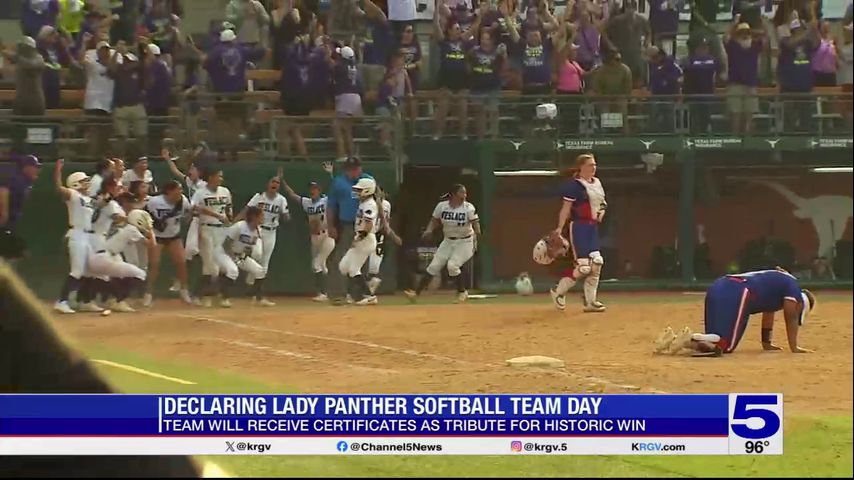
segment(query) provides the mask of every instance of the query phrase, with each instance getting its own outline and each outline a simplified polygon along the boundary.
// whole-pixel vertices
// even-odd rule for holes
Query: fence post
[[[678,253],[680,261],[682,282],[689,283],[695,281],[694,262],[696,235],[696,225],[694,211],[694,202],[696,186],[696,160],[694,150],[684,148],[676,153],[677,160],[681,168],[681,177],[679,201]]]
[[[494,151],[493,145],[497,141],[489,140],[478,141],[477,147],[478,163],[478,173],[481,184],[481,196],[478,208],[482,235],[477,247],[480,258],[480,285],[485,285],[494,281],[494,260],[493,247],[491,239],[491,229],[493,206],[493,200],[495,196],[496,186]]]

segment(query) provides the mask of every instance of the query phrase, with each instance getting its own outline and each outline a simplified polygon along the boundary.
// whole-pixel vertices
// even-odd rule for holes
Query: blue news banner
[[[603,454],[688,454],[713,455],[742,454],[764,455],[783,453],[783,403],[782,394],[644,395],[121,395],[25,394],[0,396],[0,455],[257,454],[297,455],[448,454],[544,454],[582,455]]]

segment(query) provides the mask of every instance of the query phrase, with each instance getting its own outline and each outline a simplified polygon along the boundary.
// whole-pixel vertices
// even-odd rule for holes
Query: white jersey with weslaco
[[[376,224],[378,216],[378,207],[376,201],[372,198],[370,198],[361,202],[358,207],[355,223],[355,232],[372,232],[373,230],[371,223]]]
[[[132,182],[137,181],[142,181],[150,185],[154,181],[152,172],[148,169],[144,171],[142,176],[138,175],[134,170],[130,169],[124,171],[121,180],[122,186],[129,187]]]
[[[327,208],[327,203],[328,199],[324,194],[315,200],[308,197],[301,197],[301,205],[308,218],[309,222],[317,222],[319,225],[321,230],[326,230],[327,226],[327,218],[326,214]]]
[[[381,233],[385,231],[386,225],[390,222],[392,206],[388,200],[383,199],[382,204],[382,209],[383,215],[381,219],[378,217],[377,221],[374,224],[374,233]]]
[[[118,255],[122,253],[129,246],[146,239],[137,227],[127,224],[123,225],[114,225],[109,231],[106,236],[106,248],[110,253]]]
[[[159,195],[149,199],[146,209],[156,222],[162,222],[163,226],[162,230],[154,229],[155,236],[159,238],[172,238],[177,237],[180,233],[182,219],[189,215],[192,210],[190,202],[186,197],[182,195],[180,202],[175,204],[169,203],[165,195]]]
[[[441,222],[445,238],[464,238],[473,235],[474,231],[472,225],[478,218],[475,207],[470,202],[465,202],[455,207],[451,207],[449,200],[438,202],[433,213],[433,217]]]
[[[94,201],[93,199],[74,190],[70,190],[70,195],[66,203],[68,214],[69,229],[91,232],[93,230],[92,221],[94,210]]]
[[[201,179],[192,180],[189,176],[185,176],[184,180],[187,191],[187,197],[192,199],[197,191],[206,187],[208,183]]]
[[[288,207],[286,198],[278,193],[272,199],[265,193],[257,193],[247,202],[247,207],[257,207],[262,210],[264,219],[261,226],[267,229],[278,229],[280,218],[283,214],[288,214]]]
[[[241,221],[227,228],[226,238],[230,239],[229,253],[235,257],[241,259],[251,255],[254,247],[258,240],[260,231],[256,228],[251,228],[246,221]]]
[[[232,197],[230,191],[226,187],[220,186],[214,191],[206,187],[198,190],[194,195],[191,203],[194,206],[204,207],[224,216],[232,204]],[[222,221],[218,218],[200,212],[199,217],[202,224],[211,225],[222,225]]]

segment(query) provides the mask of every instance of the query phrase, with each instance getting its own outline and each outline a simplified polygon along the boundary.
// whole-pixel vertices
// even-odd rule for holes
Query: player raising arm
[[[404,290],[405,295],[413,302],[429,284],[433,276],[439,275],[442,269],[447,267],[449,276],[455,280],[457,288],[457,301],[464,302],[468,298],[463,270],[467,266],[467,262],[474,256],[476,236],[480,236],[481,232],[478,215],[474,206],[466,200],[467,194],[465,186],[456,183],[436,206],[430,221],[422,236],[423,241],[430,239],[435,229],[441,227],[444,237],[427,269],[427,275],[421,278],[416,290]]]
[[[199,232],[199,249],[202,260],[202,277],[199,286],[200,305],[206,307],[211,306],[211,297],[216,289],[217,278],[220,273],[216,255],[222,248],[226,227],[232,212],[232,195],[228,188],[222,186],[223,178],[221,169],[212,169],[207,174],[205,179],[207,183],[204,188],[197,190],[191,202],[199,214],[200,227]]]
[[[149,307],[153,300],[153,291],[159,272],[161,258],[163,249],[167,250],[174,268],[179,285],[180,299],[186,303],[191,303],[188,287],[188,278],[184,247],[180,234],[182,223],[194,210],[188,198],[184,196],[182,186],[178,181],[170,180],[164,184],[162,193],[150,199],[146,207],[153,220],[153,234],[156,239],[156,243],[151,250],[147,291],[143,298],[143,305]]]
[[[94,233],[92,226],[92,220],[94,208],[93,199],[88,196],[89,184],[89,177],[83,172],[75,172],[69,175],[64,186],[62,180],[62,172],[64,160],[58,158],[54,171],[54,184],[57,192],[66,205],[68,212],[68,219],[69,229],[65,236],[67,243],[70,267],[69,275],[65,282],[59,299],[54,306],[55,311],[67,314],[76,313],[69,303],[76,303],[81,280],[86,272],[90,246],[90,238]]]

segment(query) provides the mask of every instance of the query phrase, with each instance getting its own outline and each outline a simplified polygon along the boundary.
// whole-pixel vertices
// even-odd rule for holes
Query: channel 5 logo
[[[511,441],[511,451],[514,452],[521,452],[522,450],[522,442],[520,441]]]

